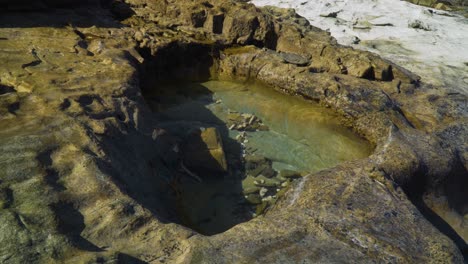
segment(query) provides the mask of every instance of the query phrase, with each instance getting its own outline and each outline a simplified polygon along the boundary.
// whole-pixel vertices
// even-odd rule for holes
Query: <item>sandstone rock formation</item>
[[[195,168],[203,168],[212,171],[224,172],[227,171],[227,164],[220,134],[215,128],[211,127],[207,128],[204,128],[200,131],[193,131],[186,140],[186,144],[183,152],[185,156],[185,164],[190,167]]]
[[[327,262],[462,263],[466,243],[454,230],[461,230],[455,226],[448,232],[431,219],[427,201],[432,197],[445,196],[449,207],[462,216],[468,213],[467,193],[468,144],[466,138],[468,127],[466,96],[447,92],[421,83],[418,77],[372,54],[340,46],[325,32],[313,27],[292,11],[269,8],[259,9],[252,5],[230,1],[127,0],[108,3],[102,7],[79,6],[73,9],[55,9],[46,5],[44,9],[29,12],[4,10],[0,16],[0,200],[0,262],[9,263],[266,263]],[[204,80],[208,78],[261,81],[287,94],[315,101],[333,109],[343,117],[343,124],[352,128],[376,146],[375,152],[366,159],[342,164],[334,168],[304,177],[291,187],[278,204],[264,215],[215,236],[203,236],[181,225],[177,209],[177,189],[170,163],[177,139],[160,128],[144,101],[142,91],[157,88],[156,80]]]
[[[468,5],[468,2],[465,0],[451,1],[447,1],[427,0],[408,0],[408,2],[419,5],[430,7],[442,10],[452,11],[453,10],[462,9]]]

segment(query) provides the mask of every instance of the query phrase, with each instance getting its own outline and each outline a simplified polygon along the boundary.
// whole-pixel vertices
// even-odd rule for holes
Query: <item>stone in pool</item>
[[[217,129],[213,127],[208,128],[202,128],[199,130],[195,130],[190,133],[183,148],[184,162],[188,167],[200,171],[207,170],[217,172],[227,172],[227,164],[220,134]]]

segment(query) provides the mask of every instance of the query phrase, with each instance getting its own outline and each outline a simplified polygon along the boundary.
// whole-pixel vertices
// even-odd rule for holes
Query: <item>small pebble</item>
[[[278,176],[277,179],[282,182],[288,181],[286,180],[288,179],[281,176]]]
[[[246,195],[252,194],[254,193],[258,193],[260,189],[261,188],[255,187],[251,187],[244,189],[243,193]]]

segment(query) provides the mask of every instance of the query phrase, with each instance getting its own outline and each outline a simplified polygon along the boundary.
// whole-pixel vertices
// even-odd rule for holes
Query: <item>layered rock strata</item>
[[[340,46],[326,33],[311,26],[294,12],[270,8],[260,9],[252,5],[228,1],[165,1],[129,0],[111,3],[107,8],[82,6],[74,9],[50,9],[24,13],[2,11],[0,18],[0,233],[0,263],[92,263],[96,262],[125,263],[256,263],[338,262],[462,263],[464,222],[447,232],[428,217],[427,197],[447,196],[447,205],[462,216],[468,212],[466,191],[468,159],[466,95],[448,93],[421,83],[418,77],[372,54]],[[263,216],[238,225],[223,233],[211,237],[203,236],[179,224],[171,170],[164,161],[171,153],[175,138],[160,129],[144,101],[142,90],[157,89],[156,80],[204,80],[209,78],[261,81],[287,94],[318,102],[342,115],[344,123],[376,145],[375,152],[366,159],[345,163],[331,169],[307,176],[296,182],[279,202]]]

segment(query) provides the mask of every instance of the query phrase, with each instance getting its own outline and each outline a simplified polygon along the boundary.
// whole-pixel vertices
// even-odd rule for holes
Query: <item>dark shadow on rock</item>
[[[110,129],[101,140],[102,148],[107,150],[108,161],[97,160],[99,168],[105,174],[110,176],[120,189],[152,213],[160,222],[182,224],[206,235],[211,235],[225,231],[235,225],[251,218],[250,212],[244,216],[241,211],[247,206],[242,191],[242,175],[235,176],[196,168],[189,168],[183,165],[183,154],[179,152],[183,146],[189,131],[204,126],[216,127],[221,135],[226,151],[240,158],[240,144],[228,137],[228,130],[225,124],[220,120],[202,103],[189,111],[181,114],[192,114],[199,117],[204,116],[203,120],[191,120],[191,124],[176,121],[184,120],[165,119],[160,113],[138,113],[145,116],[146,124],[142,124],[145,128],[137,131],[130,127],[125,134],[119,129]],[[151,54],[150,50],[139,50],[145,60],[144,64],[140,65],[139,78],[142,92],[148,105],[162,103],[172,104],[171,97],[151,97],[155,94],[169,92],[163,89],[161,83],[167,82],[202,81],[209,79],[215,53],[210,46],[173,43],[156,54]],[[206,104],[213,102],[212,94],[202,85],[191,84],[188,89],[180,90],[178,96],[188,98],[194,95],[204,96]],[[228,217],[233,211],[239,218]],[[132,112],[125,116],[133,117]],[[129,126],[122,122],[122,126]],[[240,161],[236,162],[239,167]]]
[[[451,239],[459,249],[463,256],[466,262],[468,262],[468,246],[464,239],[442,218],[426,205],[423,199],[423,195],[427,188],[426,169],[423,167],[420,172],[416,174],[412,180],[404,189],[410,199],[424,217],[435,227],[442,233]],[[468,194],[461,189],[467,186],[467,174],[466,170],[460,162],[459,160],[449,175],[445,183],[446,193],[450,206],[455,212],[460,213],[467,212],[460,209],[466,210],[468,200],[464,197]]]
[[[124,20],[134,15],[135,13],[131,7],[122,0],[101,0],[101,1],[106,3],[102,3],[103,7],[104,7],[110,10],[115,18],[120,21]]]
[[[164,48],[158,50],[157,54],[151,54],[150,49],[140,49],[139,52],[146,60],[144,64],[140,66],[140,72],[142,84],[142,90],[151,90],[158,83],[162,81],[199,81],[208,80],[211,75],[210,68],[214,65],[213,57],[218,56],[218,51],[209,45],[195,44],[191,44],[176,42],[172,42]]]
[[[177,222],[177,215],[175,212],[175,200],[173,191],[170,184],[171,175],[171,171],[166,169],[158,152],[158,142],[154,142],[151,137],[135,131],[129,134],[122,134],[120,131],[115,130],[107,132],[106,137],[101,139],[101,144],[107,151],[108,160],[96,159],[99,170],[105,174],[110,176],[112,180],[120,189],[124,193],[132,198],[142,206],[150,211],[161,222],[166,223]]]
[[[97,6],[101,4],[102,0],[0,0],[0,7],[4,8],[28,10],[44,8],[58,7],[59,8],[73,8],[79,6],[89,6],[87,5]]]
[[[110,131],[101,139],[101,143],[109,158],[108,162],[97,160],[99,168],[102,172],[110,176],[120,189],[152,213],[160,221],[164,223],[176,223],[184,225],[206,235],[211,235],[223,232],[237,224],[250,220],[251,215],[247,213],[245,198],[242,194],[242,175],[235,176],[198,168],[187,168],[201,179],[201,183],[184,169],[182,162],[183,156],[175,150],[175,146],[182,147],[190,129],[199,128],[199,125],[185,124],[159,116],[155,113],[153,117],[155,128],[152,135],[144,135],[136,131],[126,134],[116,130]],[[201,103],[186,114],[205,117],[203,120],[191,120],[197,124],[216,127],[220,132],[226,152],[232,156],[240,157],[240,144],[236,141],[229,138],[226,125]],[[190,89],[203,94],[206,98],[206,103],[213,102],[212,95],[208,93],[206,88],[200,85],[191,85]],[[239,218],[228,217],[233,211]],[[185,96],[192,96],[193,91],[186,91]],[[152,101],[151,97],[147,95],[147,101]],[[242,163],[236,160],[237,167]],[[154,83],[154,88],[161,87]],[[165,100],[169,98],[159,98]]]
[[[175,175],[174,183],[177,213],[181,223],[205,235],[212,235],[223,232],[236,225],[251,219],[245,198],[242,194],[242,181],[245,177],[245,173],[241,159],[241,148],[240,143],[228,137],[229,131],[225,123],[211,112],[207,105],[215,102],[212,93],[204,86],[194,83],[175,85],[184,88],[180,90],[171,85],[167,86],[155,83],[153,88],[157,91],[144,91],[145,97],[148,103],[153,106],[159,127],[174,138],[173,142],[181,147],[181,154],[168,160],[167,153],[171,153],[170,146],[158,148],[164,160],[163,164],[171,171],[176,171],[180,175]],[[214,128],[219,131],[228,165],[228,172],[222,172],[218,159],[210,158],[207,143],[193,137],[209,128]],[[188,170],[201,179],[201,183],[180,169],[181,162],[187,165]],[[178,102],[189,101],[188,108],[178,108]],[[164,111],[158,112],[158,104]],[[199,148],[198,153],[193,147]]]
[[[23,28],[46,27],[65,27],[69,26],[76,27],[91,27],[122,28],[121,21],[135,14],[131,7],[122,1],[118,0],[44,0],[40,1],[34,0],[0,0],[0,28]]]
[[[462,216],[468,214],[468,193],[467,189],[468,183],[468,173],[467,169],[463,164],[458,154],[457,157],[456,164],[449,175],[445,184],[447,196],[450,208],[453,208],[456,212]],[[465,259],[465,263],[468,263],[468,246],[465,242],[463,238],[459,237],[457,234],[453,234],[453,237],[448,235],[449,237],[453,239],[462,252]]]
[[[13,93],[17,91],[12,86],[4,85],[0,84],[0,95],[8,94],[9,93]]]
[[[446,183],[445,183],[448,200],[450,207],[455,209],[459,214],[463,215],[468,214],[468,193],[467,189],[468,183],[468,171],[464,166],[458,154],[457,157],[456,164],[447,178]]]
[[[8,109],[8,110],[11,114],[15,114],[16,116],[16,112],[20,109],[20,103],[18,102],[16,102],[11,104],[7,107]]]
[[[426,205],[422,198],[418,198],[416,199],[412,199],[413,204],[414,204],[425,218],[430,222],[442,233],[448,237],[454,242],[461,252],[465,260],[465,262],[468,261],[468,246],[465,242],[463,238],[446,222]]]
[[[117,260],[117,264],[147,264],[148,262],[143,261],[139,259],[126,254],[120,253],[119,252]]]
[[[99,252],[104,251],[81,236],[81,232],[85,229],[84,219],[83,215],[69,203],[59,203],[52,206],[53,211],[54,211],[58,218],[58,228],[59,232],[63,234],[69,238],[74,246],[82,250],[94,252]]]
[[[46,173],[45,178],[45,182],[52,187],[57,191],[61,191],[65,190],[65,188],[62,184],[58,183],[59,177],[59,173],[52,166],[52,162],[53,162],[51,157],[52,153],[57,149],[55,148],[50,148],[46,150],[39,153],[36,158],[39,163],[44,169]]]

